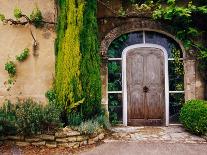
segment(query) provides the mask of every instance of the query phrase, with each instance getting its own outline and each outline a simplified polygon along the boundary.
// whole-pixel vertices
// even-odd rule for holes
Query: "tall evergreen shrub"
[[[56,72],[56,76],[55,89],[57,96],[58,102],[66,107],[67,111],[69,112],[73,111],[74,107],[78,107],[75,112],[83,115],[83,119],[88,119],[97,115],[101,113],[101,90],[100,67],[100,62],[98,38],[97,36],[98,30],[97,22],[96,18],[97,4],[97,0],[59,0],[60,14],[59,18],[57,31],[56,50],[57,55]]]
[[[101,110],[100,108],[101,106],[101,89],[100,68],[100,60],[99,49],[98,32],[97,17],[96,19],[97,9],[97,0],[86,0],[86,4],[84,13],[83,24],[83,28],[80,37],[80,44],[82,56],[80,70],[80,78],[82,83],[83,97],[84,99],[85,97],[85,104],[81,105],[82,107],[84,116],[93,117],[97,114],[100,114]]]
[[[59,104],[63,104],[66,109],[70,111],[72,107],[82,99],[82,87],[80,79],[80,63],[81,59],[80,42],[80,33],[82,29],[83,25],[84,0],[61,0],[59,1],[61,13],[60,13],[58,31],[58,37],[57,48],[58,52],[57,56],[56,73],[56,78],[55,87],[57,95],[57,100]]]

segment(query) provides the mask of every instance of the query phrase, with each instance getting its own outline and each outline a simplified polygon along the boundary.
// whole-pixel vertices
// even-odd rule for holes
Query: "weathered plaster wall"
[[[55,62],[54,45],[55,35],[54,28],[50,26],[39,29],[32,27],[33,32],[35,37],[39,44],[39,47],[37,51],[38,56],[33,56],[33,40],[30,34],[29,27],[28,25],[24,26],[18,26],[4,25],[0,22],[0,106],[5,99],[15,100],[18,98],[24,98],[31,97],[37,100],[44,102],[46,101],[45,96],[45,92],[50,88],[52,84],[55,71]],[[23,13],[29,15],[37,5],[40,9],[45,20],[54,22],[56,18],[56,14],[54,0],[0,0],[0,12],[4,14],[8,18],[13,18],[13,9],[17,6],[21,9]],[[25,48],[30,48],[30,54],[28,58],[25,62],[20,63],[16,62],[17,66],[16,65],[17,71],[16,82],[9,92],[6,89],[5,82],[8,78],[8,75],[4,68],[4,64],[6,63],[8,59],[15,60],[15,56],[20,53]]]

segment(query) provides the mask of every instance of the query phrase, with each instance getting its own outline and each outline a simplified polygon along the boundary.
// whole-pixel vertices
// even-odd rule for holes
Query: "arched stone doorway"
[[[195,74],[195,61],[193,60],[186,60],[185,53],[184,49],[181,42],[178,40],[170,33],[161,25],[151,21],[142,22],[138,22],[128,23],[121,26],[117,27],[107,34],[103,40],[102,41],[101,45],[102,63],[101,71],[102,85],[102,104],[105,105],[105,106],[108,111],[108,104],[110,100],[110,98],[109,94],[112,93],[119,93],[123,95],[124,93],[123,89],[120,91],[109,91],[108,85],[110,82],[108,76],[109,75],[108,70],[108,65],[112,60],[115,61],[120,61],[120,65],[122,60],[121,57],[111,58],[110,57],[107,53],[112,42],[117,38],[124,34],[130,34],[137,32],[142,33],[142,41],[138,40],[141,38],[137,38],[137,40],[131,45],[135,44],[146,43],[146,39],[145,32],[150,33],[150,32],[159,34],[174,41],[179,47],[183,54],[182,61],[184,61],[184,70],[186,70],[186,68],[192,70],[189,72],[185,72],[185,75],[183,83],[185,83],[183,87],[184,87],[182,91],[172,92],[173,93],[177,93],[183,94],[183,98],[187,99],[194,98],[195,94],[191,90],[195,90],[195,86],[193,82],[189,84],[189,79],[185,77],[191,76]],[[169,124],[167,120],[166,120],[168,116],[166,115],[165,116],[165,123],[163,124],[167,125]],[[150,43],[156,44],[158,43],[151,42]],[[164,45],[160,44],[165,47],[165,42]],[[169,56],[169,60],[172,59]],[[125,125],[127,124],[125,119]],[[195,77],[193,80],[196,81]],[[119,96],[118,98],[123,98]],[[167,115],[166,111],[165,109],[165,115],[166,113]],[[123,108],[122,106],[122,110],[124,110]],[[124,103],[121,104],[124,105]],[[192,82],[192,77],[191,80]]]

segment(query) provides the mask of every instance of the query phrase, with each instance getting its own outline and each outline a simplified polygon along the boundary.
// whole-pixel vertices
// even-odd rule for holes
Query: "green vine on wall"
[[[207,16],[207,6],[205,5],[197,6],[195,5],[191,2],[189,2],[187,6],[177,6],[175,2],[175,0],[168,0],[167,2],[168,6],[164,6],[160,5],[157,10],[156,9],[153,13],[153,19],[164,22],[172,26],[176,32],[177,34],[176,33],[177,38],[181,40],[184,44],[184,46],[187,52],[188,51],[194,49],[194,52],[190,52],[189,54],[193,55],[199,62],[199,67],[204,71],[206,71],[207,67],[207,49],[205,43],[201,41],[197,41],[200,36],[201,39],[202,35],[206,33],[206,30],[200,28],[194,23],[196,22],[194,19],[196,14],[199,15],[200,20],[202,20],[202,16],[203,17]]]
[[[16,65],[15,61],[9,60],[5,63],[5,70],[8,72],[9,78],[4,84],[8,86],[7,89],[8,92],[11,88],[11,86],[15,84],[16,80],[16,71],[17,73]],[[26,48],[22,51],[22,53],[16,56],[16,60],[20,62],[22,62],[26,60],[28,58],[29,54],[29,50],[30,49]]]
[[[3,23],[3,24],[18,25],[25,25],[29,24],[29,27],[30,33],[33,39],[33,55],[35,56],[37,55],[36,50],[38,46],[38,43],[33,34],[31,27],[31,25],[33,25],[37,28],[41,28],[44,24],[50,24],[55,25],[56,23],[43,20],[43,17],[41,12],[38,7],[35,7],[29,16],[23,13],[21,9],[17,7],[13,9],[13,14],[15,18],[15,19],[10,18],[6,18],[4,14],[0,13],[0,21],[4,22]]]

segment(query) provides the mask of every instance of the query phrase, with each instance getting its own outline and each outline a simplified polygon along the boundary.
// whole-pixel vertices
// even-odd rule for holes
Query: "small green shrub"
[[[54,90],[52,89],[48,90],[45,94],[45,95],[49,102],[53,102],[56,101],[56,94]]]
[[[73,129],[78,131],[82,134],[90,135],[94,134],[98,134],[99,133],[105,129],[109,129],[110,128],[110,124],[108,119],[105,115],[101,115],[97,117],[97,118],[85,121],[83,121],[77,126],[71,126]]]
[[[35,10],[34,8],[30,16],[30,20],[34,23],[35,27],[41,27],[43,23],[42,22],[43,19],[41,11],[40,12],[39,8],[36,7]]]
[[[207,103],[206,101],[198,100],[190,100],[185,103],[181,110],[180,117],[180,119],[185,128],[189,130],[191,132],[199,135],[203,134],[207,132]]]
[[[31,99],[27,99],[22,101],[20,101],[17,103],[16,108],[16,118],[17,118],[16,122],[18,130],[19,133],[24,135],[28,135],[35,134],[41,131],[41,122],[43,119],[43,114],[42,116],[43,111],[43,107],[39,104],[35,102]]]
[[[68,125],[73,126],[77,126],[81,124],[84,120],[83,121],[83,116],[79,113],[72,112],[68,114]]]
[[[44,133],[46,131],[48,132],[55,131],[57,128],[62,126],[62,124],[60,120],[61,108],[56,106],[55,104],[51,103],[50,103],[44,107],[43,110],[43,114],[42,118],[43,118],[41,122],[41,129]]]
[[[8,73],[10,77],[14,77],[16,74],[16,66],[13,61],[8,61],[5,65],[5,69]]]
[[[22,62],[27,59],[27,58],[29,55],[29,49],[27,48],[25,48],[21,54],[16,56],[16,60],[20,62]]]
[[[16,134],[15,120],[16,120],[14,108],[14,105],[13,107],[10,101],[6,101],[3,106],[3,107],[0,108],[0,136],[5,135],[12,135]]]
[[[22,16],[22,12],[20,8],[15,8],[14,11],[14,16],[17,20],[21,18]]]
[[[109,118],[104,115],[100,115],[102,116],[97,117],[97,119],[96,119],[100,126],[102,126],[102,128],[107,129],[109,129],[111,125],[109,121]]]
[[[92,135],[90,134],[95,134],[100,133],[98,132],[102,129],[97,121],[91,120],[89,120],[85,122],[82,122],[78,128],[78,130],[81,134]]]

